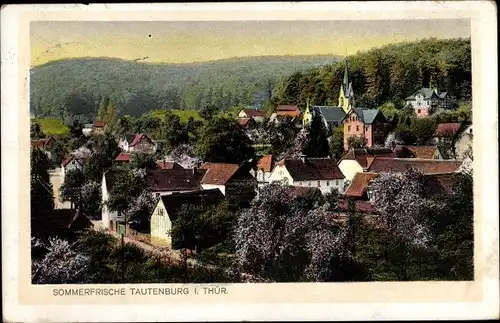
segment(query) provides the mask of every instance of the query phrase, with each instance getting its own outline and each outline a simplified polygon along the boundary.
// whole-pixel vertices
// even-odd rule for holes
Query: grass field
[[[34,122],[39,124],[41,129],[44,134],[48,136],[55,135],[63,135],[68,134],[70,130],[68,126],[61,120],[52,118],[35,118]]]

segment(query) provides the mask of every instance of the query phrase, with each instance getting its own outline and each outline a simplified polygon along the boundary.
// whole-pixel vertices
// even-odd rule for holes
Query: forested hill
[[[85,58],[56,61],[32,68],[30,75],[31,112],[37,116],[70,117],[83,114],[91,117],[95,115],[104,97],[109,97],[121,114],[138,115],[153,109],[198,109],[205,104],[213,104],[222,109],[241,104],[245,105],[260,104],[268,99],[277,83],[295,72],[337,62],[339,58],[332,56],[266,56],[268,57],[236,58],[201,63],[181,64],[155,64],[107,58]]]
[[[470,38],[466,39],[449,39],[445,40],[429,39],[413,42],[389,45],[357,54],[350,57],[351,78],[357,106],[374,107],[391,101],[400,107],[404,104],[402,100],[422,87],[436,86],[441,91],[447,91],[458,100],[470,100],[471,94],[471,55]],[[311,103],[317,105],[330,104],[336,104],[344,71],[344,64],[340,62],[336,64],[295,73],[278,85],[274,98],[275,102],[284,103],[298,103],[303,107],[309,98]]]

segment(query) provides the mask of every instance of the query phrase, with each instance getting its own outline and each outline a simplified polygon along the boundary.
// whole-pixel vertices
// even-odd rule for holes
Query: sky
[[[466,19],[459,20],[368,20],[314,21],[226,21],[212,22],[208,21],[178,22],[109,22],[70,21],[32,22],[30,27],[31,65],[35,66],[54,60],[81,57],[111,57],[132,60],[147,57],[146,62],[165,63],[184,63],[206,61],[235,57],[278,55],[326,55],[330,54],[344,56],[388,44],[431,37],[444,38],[470,37],[470,22]]]

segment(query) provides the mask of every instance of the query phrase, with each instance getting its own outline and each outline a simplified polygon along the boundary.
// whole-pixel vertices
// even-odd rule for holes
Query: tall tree
[[[307,139],[306,144],[304,148],[304,154],[309,157],[327,157],[329,154],[329,147],[327,137],[327,129],[324,124],[322,118],[319,116],[314,116],[310,124],[308,125],[309,129],[309,135]]]
[[[52,165],[46,154],[42,151],[38,149],[33,149],[31,152],[31,165],[30,198],[32,231],[32,235],[36,236],[44,232],[38,232],[37,221],[45,221],[44,218],[48,217],[54,208],[53,191],[52,185],[50,179],[49,171]]]
[[[200,129],[199,138],[196,147],[196,154],[204,161],[211,162],[240,163],[253,157],[254,151],[251,141],[238,124],[233,120],[222,118],[216,118],[206,124]]]
[[[42,131],[40,126],[39,123],[32,123],[30,127],[30,136],[32,140],[40,139],[45,137],[45,135]]]

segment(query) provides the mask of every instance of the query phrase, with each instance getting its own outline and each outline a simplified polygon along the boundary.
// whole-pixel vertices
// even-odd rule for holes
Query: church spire
[[[344,90],[346,93],[349,85],[349,65],[348,58],[346,58],[345,61],[345,67],[343,83],[344,87]]]

